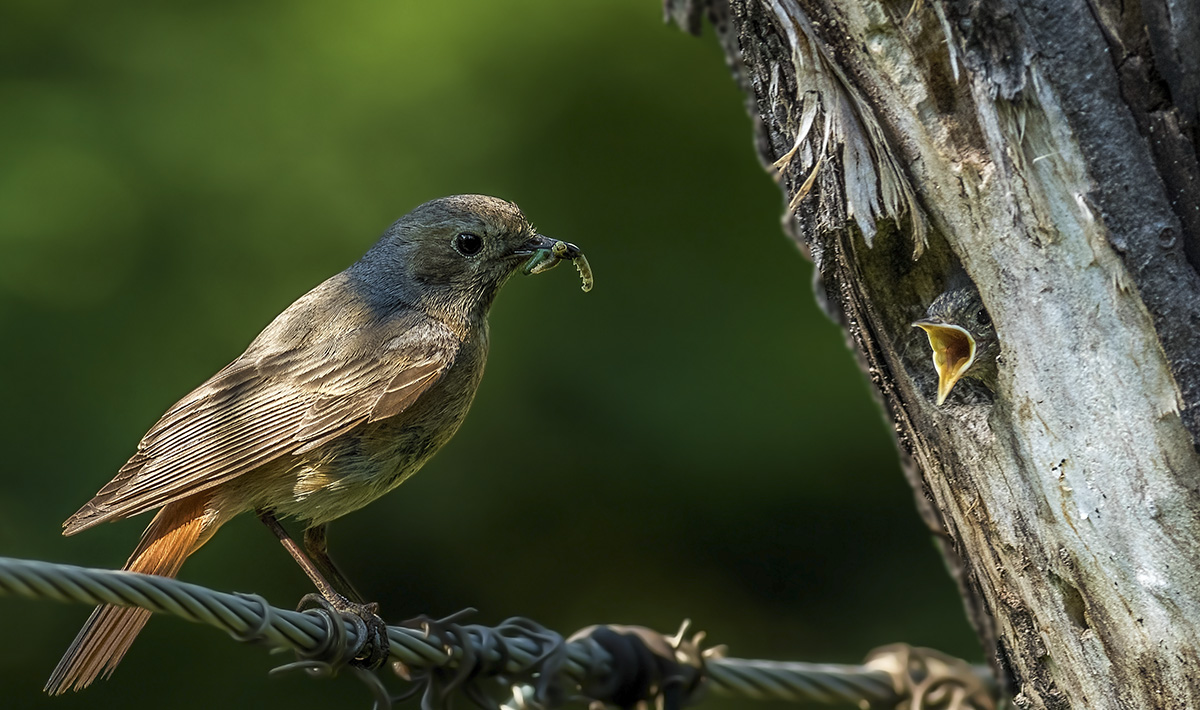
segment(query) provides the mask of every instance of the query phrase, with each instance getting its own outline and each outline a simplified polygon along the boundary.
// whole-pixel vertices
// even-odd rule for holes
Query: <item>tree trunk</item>
[[[704,12],[713,20],[756,123],[758,153],[778,176],[788,202],[785,226],[819,268],[818,295],[849,334],[894,424],[922,515],[938,535],[981,639],[1021,708],[1200,708],[1200,468],[1196,450],[1200,427],[1200,175],[1196,150],[1200,65],[1200,6],[1188,0],[742,0],[666,0],[667,15],[694,33]],[[960,385],[941,408],[933,404],[935,377],[923,333],[910,326],[959,270],[976,284],[998,333],[1002,350],[995,390]]]

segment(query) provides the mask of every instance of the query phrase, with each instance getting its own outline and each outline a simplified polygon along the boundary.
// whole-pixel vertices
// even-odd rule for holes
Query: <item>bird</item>
[[[911,324],[925,331],[931,348],[934,366],[939,378],[936,405],[942,405],[957,382],[964,377],[976,378],[994,391],[998,372],[999,342],[995,328],[977,289],[972,285],[953,285],[934,299],[928,308],[925,317]]]
[[[328,556],[325,533],[330,522],[377,499],[410,477],[450,439],[463,421],[482,378],[488,346],[488,312],[499,289],[524,263],[542,260],[551,249],[556,258],[583,258],[577,246],[540,235],[515,204],[484,195],[457,195],[425,202],[394,223],[356,263],[313,288],[278,315],[236,359],[172,406],[142,438],[135,453],[110,482],[63,524],[65,535],[158,509],[123,569],[169,577],[225,523],[242,512],[257,512],[337,609],[374,613]],[[102,605],[94,611],[50,677],[45,690],[54,695],[89,686],[101,673],[110,676],[151,614],[145,610]],[[304,522],[307,557],[279,524],[279,516]]]

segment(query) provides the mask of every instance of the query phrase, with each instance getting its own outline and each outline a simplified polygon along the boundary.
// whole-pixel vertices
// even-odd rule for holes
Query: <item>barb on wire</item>
[[[996,691],[987,671],[930,651],[899,645],[882,650],[865,666],[773,662],[725,658],[722,646],[701,650],[702,632],[685,639],[687,624],[672,637],[639,626],[590,626],[566,638],[530,620],[512,617],[495,627],[461,623],[463,612],[440,620],[424,618],[386,629],[392,668],[398,676],[414,683],[408,691],[393,697],[376,674],[350,664],[369,640],[362,620],[326,607],[296,611],[272,607],[261,596],[218,592],[170,578],[0,557],[0,595],[85,603],[139,607],[220,628],[236,640],[294,651],[298,660],[275,669],[274,674],[298,669],[312,675],[332,675],[346,666],[370,687],[377,710],[385,710],[400,700],[420,694],[422,710],[446,709],[452,693],[460,693],[483,709],[499,706],[479,681],[492,680],[512,694],[502,707],[508,710],[554,707],[570,699],[604,703],[623,708],[646,707],[653,701],[660,710],[673,710],[696,700],[705,686],[726,694],[820,703],[851,703],[866,707],[905,707],[911,710],[994,710]]]

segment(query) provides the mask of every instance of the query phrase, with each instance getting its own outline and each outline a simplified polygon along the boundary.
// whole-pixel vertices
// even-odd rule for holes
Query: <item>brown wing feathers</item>
[[[64,534],[70,535],[107,520],[127,517],[188,496],[224,482],[286,454],[305,453],[365,422],[393,416],[407,408],[440,377],[450,363],[446,358],[413,361],[396,352],[386,352],[391,358],[362,357],[340,363],[317,359],[315,365],[301,370],[296,364],[305,360],[290,352],[249,365],[236,361],[169,410],[144,438],[137,453],[93,499],[64,523]]]
[[[396,415],[408,408],[441,375],[446,363],[439,361],[429,361],[407,367],[383,386],[371,387],[368,396],[349,397],[336,395],[323,397],[315,402],[307,411],[294,439],[304,443],[290,453],[302,454],[320,447],[346,430],[364,421],[375,421]]]
[[[370,410],[369,421],[375,421],[392,417],[411,406],[424,390],[439,377],[444,367],[444,363],[437,361],[430,361],[412,366],[390,380]]]

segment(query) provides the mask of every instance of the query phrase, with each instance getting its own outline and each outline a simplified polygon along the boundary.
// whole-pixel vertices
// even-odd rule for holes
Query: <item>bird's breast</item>
[[[294,457],[278,469],[267,498],[257,506],[273,508],[278,515],[299,518],[313,524],[328,522],[364,506],[396,487],[423,466],[455,433],[465,418],[481,379],[486,349],[464,348],[455,362],[434,386],[403,412],[387,419],[362,424],[328,445],[303,456]]]

